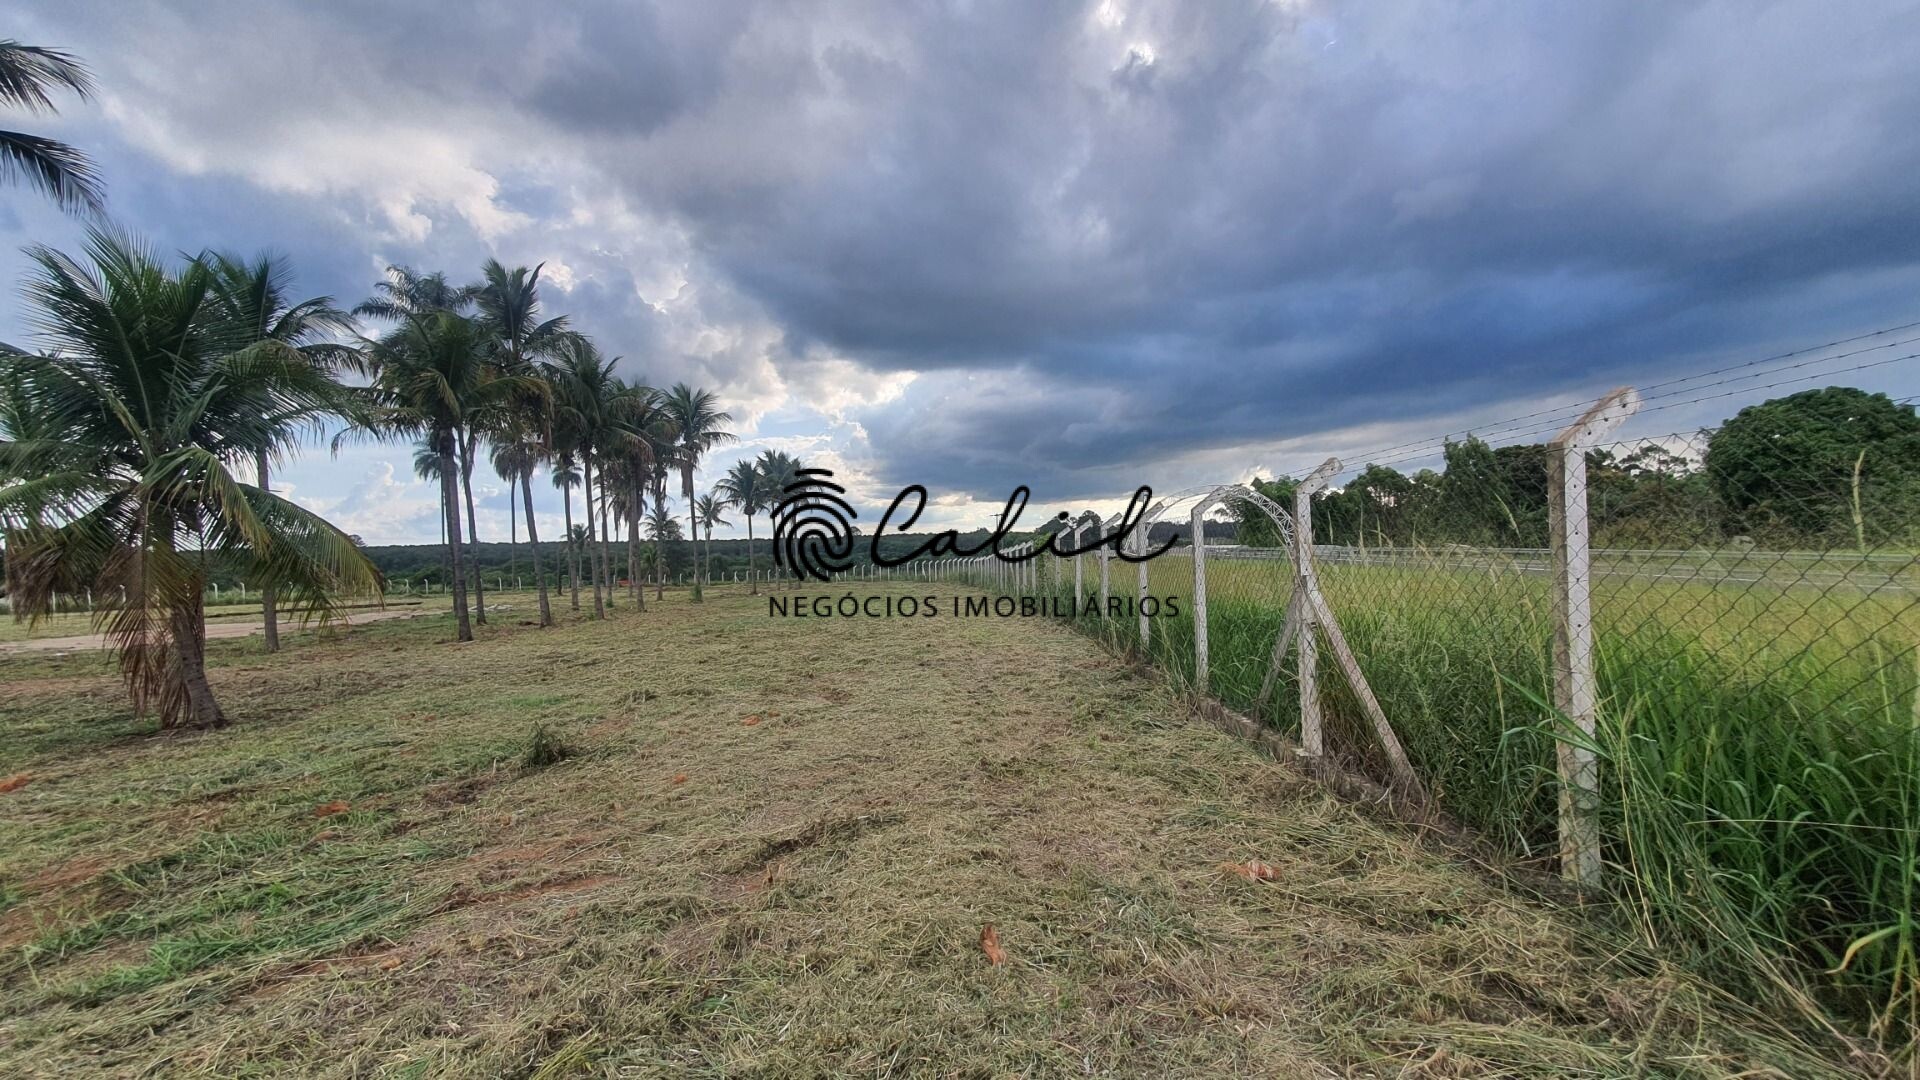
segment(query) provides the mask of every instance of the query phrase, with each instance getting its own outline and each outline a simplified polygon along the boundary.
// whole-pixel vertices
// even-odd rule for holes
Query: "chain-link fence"
[[[1750,407],[1720,428],[1621,441],[1610,433],[1638,402],[1629,390],[1601,402],[1544,442],[1456,439],[1411,475],[1378,460],[1355,469],[1333,461],[1311,475],[1180,492],[1159,502],[1125,543],[1130,553],[1175,540],[1177,547],[1147,563],[1126,562],[1109,549],[1011,564],[987,557],[918,566],[917,575],[962,579],[1061,616],[1161,667],[1175,681],[1291,735],[1310,756],[1331,755],[1433,803],[1519,858],[1557,866],[1582,885],[1619,885],[1652,933],[1677,926],[1762,968],[1792,956],[1802,984],[1872,1017],[1879,1034],[1914,1031],[1920,896],[1920,423],[1907,403],[1833,387]],[[1122,524],[1086,515],[1054,542],[1072,549]]]

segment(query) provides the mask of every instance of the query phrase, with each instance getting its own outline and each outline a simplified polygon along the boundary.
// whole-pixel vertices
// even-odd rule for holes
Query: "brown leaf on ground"
[[[31,781],[32,777],[27,773],[18,773],[0,780],[0,793],[12,792],[24,786]]]
[[[313,812],[314,817],[326,817],[346,812],[350,809],[350,804],[343,800],[335,800],[316,807]]]
[[[1004,964],[1007,958],[1007,953],[1000,944],[996,928],[991,924],[987,924],[983,929],[980,936],[980,944],[991,965],[998,966]]]
[[[758,713],[745,717],[742,722],[744,726],[755,726],[761,723],[763,718]]]
[[[1271,865],[1258,860],[1251,860],[1245,863],[1226,863],[1221,866],[1222,871],[1242,878],[1250,882],[1269,881],[1277,879],[1278,871]]]

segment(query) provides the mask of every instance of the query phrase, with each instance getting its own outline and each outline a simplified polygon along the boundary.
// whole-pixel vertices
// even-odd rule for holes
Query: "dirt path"
[[[97,634],[78,635],[30,639],[0,643],[0,655],[23,652],[56,652],[97,651],[105,646],[104,636]],[[265,632],[260,619],[245,621],[209,622],[206,637],[212,641],[246,637]],[[341,622],[351,626],[358,626],[393,619],[411,618],[431,613],[416,607],[354,612],[342,617]],[[296,621],[281,621],[281,634],[286,635],[314,628]]]
[[[51,677],[0,693],[0,774],[27,777],[0,806],[0,1070],[19,1073],[622,1076],[1310,1076],[1821,1075],[1824,1069],[1684,979],[1337,802],[1308,780],[1189,718],[1179,701],[1067,629],[1037,619],[770,619],[763,600],[728,595],[697,606],[680,597],[547,631],[497,624],[463,647],[421,622],[304,646],[298,662],[236,653],[214,672],[233,727],[187,738],[102,740],[122,708],[112,681]],[[536,724],[562,747],[552,764],[528,765]],[[1257,882],[1222,869],[1257,861]]]

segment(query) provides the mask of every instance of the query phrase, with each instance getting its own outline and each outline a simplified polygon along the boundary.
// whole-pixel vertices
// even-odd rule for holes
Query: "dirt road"
[[[0,655],[27,652],[62,652],[89,651],[102,648],[105,642],[102,634],[78,635],[29,639],[22,641],[0,642]],[[264,627],[258,620],[210,623],[207,629],[208,640],[239,638],[261,633]],[[355,612],[341,620],[350,625],[361,625],[397,618],[409,618],[430,613],[417,607]],[[291,621],[281,621],[281,633],[287,634],[309,629],[309,625]]]

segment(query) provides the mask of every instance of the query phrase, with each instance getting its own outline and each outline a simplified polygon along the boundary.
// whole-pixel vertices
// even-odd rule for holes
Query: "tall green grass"
[[[1920,1011],[1920,724],[1915,721],[1920,615],[1910,597],[1756,584],[1735,588],[1627,579],[1600,584],[1595,600],[1596,664],[1603,709],[1592,747],[1601,761],[1603,822],[1614,891],[1645,938],[1709,971],[1735,992],[1784,1000],[1814,1023],[1874,1040],[1911,1059]],[[1552,629],[1544,580],[1523,574],[1451,568],[1440,559],[1420,567],[1322,566],[1323,587],[1366,676],[1423,778],[1445,808],[1517,857],[1549,864],[1556,850],[1554,741],[1569,736],[1550,708]],[[1209,690],[1228,705],[1252,712],[1291,589],[1288,564],[1215,560],[1208,564]],[[1169,558],[1149,564],[1151,594],[1183,597],[1181,616],[1153,620],[1144,654],[1178,681],[1194,679],[1191,562]],[[1333,746],[1367,764],[1376,752],[1358,702],[1322,649],[1323,705]],[[1263,719],[1288,732],[1298,728],[1297,687],[1290,656]],[[1081,618],[1079,624],[1120,648],[1143,650],[1136,619]],[[1113,593],[1131,597],[1137,588],[1133,567],[1114,564]]]

